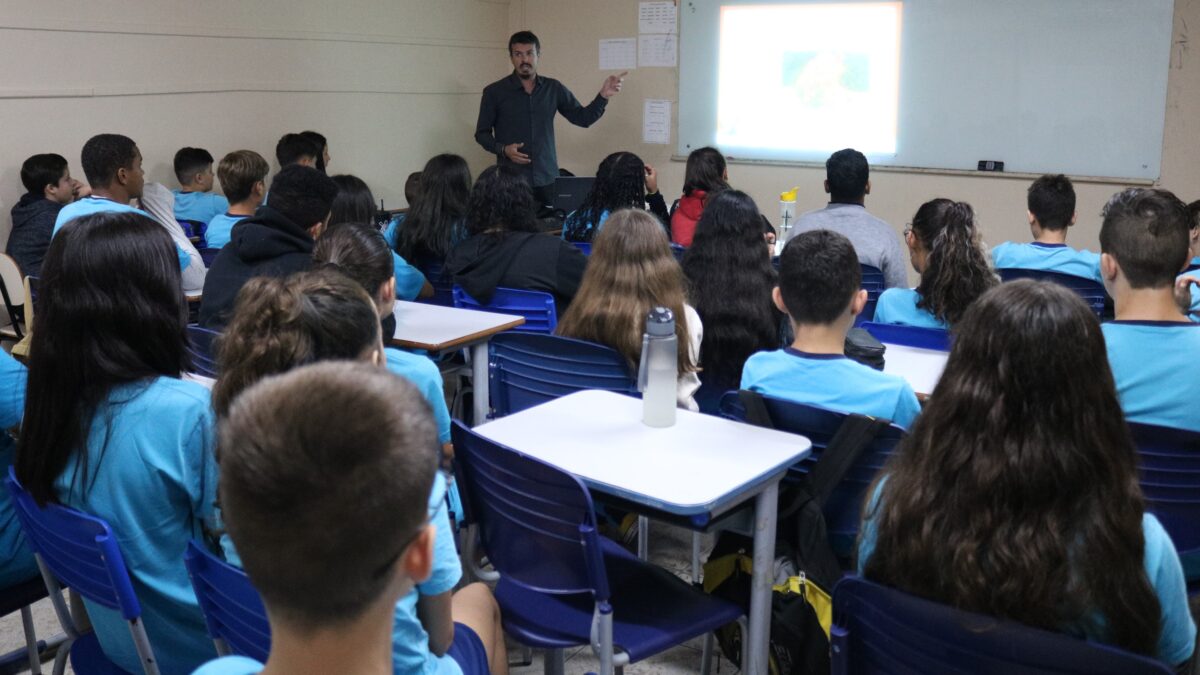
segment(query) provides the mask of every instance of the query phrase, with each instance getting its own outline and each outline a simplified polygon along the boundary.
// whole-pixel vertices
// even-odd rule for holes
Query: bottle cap
[[[645,332],[649,335],[655,337],[660,337],[671,336],[675,334],[675,319],[673,313],[669,308],[660,306],[654,308],[648,312],[646,320]]]
[[[790,202],[795,202],[797,199],[798,187],[793,187],[792,189],[781,193],[780,198],[781,201]]]

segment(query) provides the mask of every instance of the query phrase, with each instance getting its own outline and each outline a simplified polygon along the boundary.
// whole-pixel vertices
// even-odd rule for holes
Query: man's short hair
[[[177,151],[174,157],[173,167],[177,179],[180,184],[186,184],[192,181],[196,174],[202,172],[214,163],[214,157],[206,150],[201,148],[185,147]]]
[[[788,241],[781,256],[779,282],[782,299],[793,321],[799,324],[830,324],[844,313],[861,285],[861,269],[855,249],[849,239],[840,233],[828,230],[814,230],[800,233]]]
[[[1148,188],[1130,188],[1114,195],[1102,210],[1103,221],[1100,233],[1101,250],[1115,258],[1131,287],[1135,289],[1171,287],[1188,260],[1190,222],[1185,204],[1170,191]]]
[[[272,613],[297,629],[309,631],[354,621],[373,605],[392,581],[393,566],[428,519],[428,504],[438,460],[437,432],[429,406],[414,386],[384,369],[364,363],[323,362],[263,380],[240,395],[219,425],[220,470],[219,492],[226,525],[247,573]],[[313,411],[330,409],[348,412],[332,420]]]
[[[24,161],[20,170],[21,181],[27,192],[39,196],[44,195],[45,186],[56,185],[65,174],[68,167],[67,159],[57,154],[49,153],[33,155]]]
[[[1063,174],[1056,175],[1044,175],[1035,180],[1029,187],[1027,195],[1027,207],[1043,230],[1060,231],[1070,226],[1076,209],[1076,196],[1071,180]]]
[[[269,166],[266,160],[256,152],[249,150],[239,150],[228,153],[220,162],[216,172],[226,199],[231,203],[236,203],[244,201],[249,198],[257,182],[264,181],[269,171]]]
[[[289,133],[281,137],[276,146],[276,158],[281,168],[297,163],[306,158],[310,158],[314,161],[322,155],[323,148],[319,147],[313,140],[301,134],[295,133]]]
[[[536,52],[540,54],[540,42],[537,36],[533,32],[526,30],[515,32],[511,37],[508,44],[508,50],[511,56],[513,46],[517,44],[533,44]]]
[[[118,170],[122,168],[132,169],[138,150],[134,141],[128,137],[118,134],[100,134],[88,139],[81,152],[81,162],[86,178],[91,186],[99,188],[108,187],[115,180]]]
[[[281,213],[295,224],[306,229],[325,220],[330,213],[333,201],[338,191],[337,185],[325,174],[313,168],[294,164],[285,167],[275,176],[270,187],[270,207]]]
[[[869,164],[864,154],[856,150],[847,148],[833,153],[826,162],[827,179],[831,198],[835,201],[854,201],[862,199],[865,195],[869,178]]]

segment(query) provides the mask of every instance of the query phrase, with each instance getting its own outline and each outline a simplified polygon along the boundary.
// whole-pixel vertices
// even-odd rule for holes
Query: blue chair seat
[[[134,675],[113,663],[104,653],[95,632],[90,632],[82,635],[71,643],[69,658],[72,668],[77,675]]]

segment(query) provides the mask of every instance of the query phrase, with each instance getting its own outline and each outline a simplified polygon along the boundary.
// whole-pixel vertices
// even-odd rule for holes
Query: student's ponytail
[[[921,206],[912,223],[913,232],[927,250],[926,265],[917,289],[921,297],[918,306],[950,325],[955,324],[974,300],[998,283],[997,279],[980,244],[973,210],[969,204],[945,199],[935,199]]]

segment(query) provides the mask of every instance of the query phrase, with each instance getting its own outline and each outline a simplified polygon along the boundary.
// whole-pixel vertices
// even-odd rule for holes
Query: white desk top
[[[946,352],[888,343],[886,343],[884,372],[904,378],[918,395],[927,396],[932,393],[944,370],[949,354]]]
[[[577,392],[476,427],[478,434],[579,476],[590,488],[677,515],[717,514],[741,502],[741,496],[753,491],[808,455],[812,444],[804,437],[679,409],[674,427],[652,428],[642,424],[642,400],[606,391],[590,390]]]
[[[393,314],[396,319],[396,329],[392,341],[404,347],[437,351],[463,346],[486,338],[524,323],[524,317],[397,300]]]

